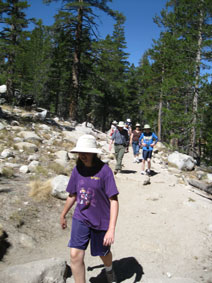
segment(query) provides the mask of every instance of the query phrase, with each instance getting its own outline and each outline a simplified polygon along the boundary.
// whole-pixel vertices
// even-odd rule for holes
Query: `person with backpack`
[[[60,223],[63,230],[67,227],[66,215],[76,202],[76,204],[72,219],[71,237],[68,246],[70,247],[71,263],[71,268],[75,282],[86,283],[85,272],[85,266],[84,262],[85,252],[90,241],[91,256],[99,256],[105,265],[105,272],[108,283],[116,283],[117,281],[115,273],[112,267],[112,255],[110,248],[114,242],[115,234],[115,230],[118,214],[119,205],[118,202],[118,192],[113,173],[109,166],[105,163],[96,155],[102,153],[97,147],[95,136],[85,134],[78,139],[76,146],[70,152],[78,153],[78,157],[76,165],[73,170],[66,190],[69,194],[60,217]]]
[[[139,163],[140,162],[139,159],[139,148],[140,150],[139,143],[139,139],[142,133],[140,129],[140,124],[138,123],[137,122],[135,130],[132,133],[130,139],[130,146],[131,144],[133,149],[134,161],[132,162],[137,163],[135,162]]]
[[[143,150],[143,158],[142,163],[141,174],[144,175],[145,173],[145,163],[147,160],[147,171],[146,169],[147,174],[150,174],[151,164],[151,160],[153,149],[153,148],[156,144],[158,142],[158,138],[155,133],[151,131],[151,127],[147,124],[145,126],[144,124],[143,132],[140,137],[139,140],[139,145],[142,146]]]
[[[132,133],[132,126],[131,119],[128,118],[125,123],[125,125],[124,129],[128,132],[128,136],[129,138],[127,144],[125,148],[125,153],[128,153],[129,151],[129,143],[130,137]]]
[[[121,172],[122,166],[122,162],[126,147],[128,144],[129,139],[128,132],[128,131],[124,129],[125,125],[126,124],[122,121],[120,121],[117,126],[117,130],[113,133],[110,144],[109,149],[111,152],[112,145],[114,141],[114,147],[116,160],[116,164],[114,172],[114,174],[117,174],[119,172]]]

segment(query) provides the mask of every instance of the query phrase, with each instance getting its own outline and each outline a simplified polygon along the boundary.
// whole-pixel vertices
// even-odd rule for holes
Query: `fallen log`
[[[208,194],[212,194],[212,183],[209,183],[209,184],[193,179],[188,179],[188,183],[193,186],[208,193]]]

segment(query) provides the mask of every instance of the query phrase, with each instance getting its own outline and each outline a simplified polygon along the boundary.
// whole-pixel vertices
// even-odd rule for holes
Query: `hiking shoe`
[[[112,270],[108,272],[106,270],[106,275],[108,283],[117,283],[117,279],[114,271],[112,268]]]
[[[141,171],[141,175],[145,175],[146,174],[145,171]]]
[[[114,170],[114,174],[115,176],[118,172],[118,170]]]
[[[151,172],[150,169],[147,169],[146,172],[148,174],[152,173]]]

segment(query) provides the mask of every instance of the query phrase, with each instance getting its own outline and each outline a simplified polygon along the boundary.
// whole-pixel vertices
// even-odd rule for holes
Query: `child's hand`
[[[108,230],[105,235],[103,242],[104,247],[105,246],[109,246],[114,243],[114,232],[110,230]]]
[[[61,228],[64,229],[68,228],[67,227],[67,222],[65,217],[63,216],[61,216],[60,219]]]

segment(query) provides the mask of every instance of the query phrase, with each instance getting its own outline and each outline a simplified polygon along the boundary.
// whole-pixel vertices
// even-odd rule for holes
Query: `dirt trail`
[[[133,163],[133,156],[130,148],[130,153],[125,154],[123,162],[124,166],[124,173],[120,173],[115,176],[120,194],[119,196],[120,208],[119,216],[117,226],[115,243],[112,247],[114,267],[118,277],[118,282],[170,283],[212,283],[212,224],[211,201],[193,192],[190,187],[179,183],[179,178],[157,163],[152,164],[155,175],[151,177],[151,185],[142,186],[145,176],[140,175],[141,165]],[[63,206],[63,202],[57,202],[58,220],[55,215],[50,221],[55,224],[55,229],[59,231],[55,236],[50,234],[49,238],[42,241],[38,247],[30,252],[27,250],[21,250],[17,253],[11,252],[6,256],[5,261],[1,267],[3,268],[10,264],[22,263],[45,258],[56,257],[63,257],[69,264],[69,248],[65,248],[69,238],[70,228],[65,231],[59,230],[59,211],[61,211]],[[101,263],[98,257],[91,257],[88,249],[85,260],[87,270],[86,272],[87,282],[98,283],[105,283],[103,268]],[[66,281],[69,283],[74,282],[72,276]]]
[[[172,174],[166,169],[162,169],[160,164],[153,163],[152,168],[156,174],[151,177],[151,185],[142,186],[145,176],[140,175],[141,165],[133,163],[133,156],[130,148],[130,153],[125,154],[123,163],[124,165],[124,173],[116,174],[116,180],[120,193],[119,197],[120,207],[120,211],[117,226],[115,245],[112,248],[114,259],[114,266],[118,276],[119,282],[138,282],[159,283],[172,282],[177,283],[208,282],[212,282],[212,233],[210,229],[212,222],[211,205],[211,201],[198,195],[190,190],[190,187],[179,183],[179,178]],[[91,271],[87,271],[87,276],[88,282],[104,282],[100,268],[95,268]],[[90,257],[87,252],[86,265],[91,267],[100,265],[100,260]]]

